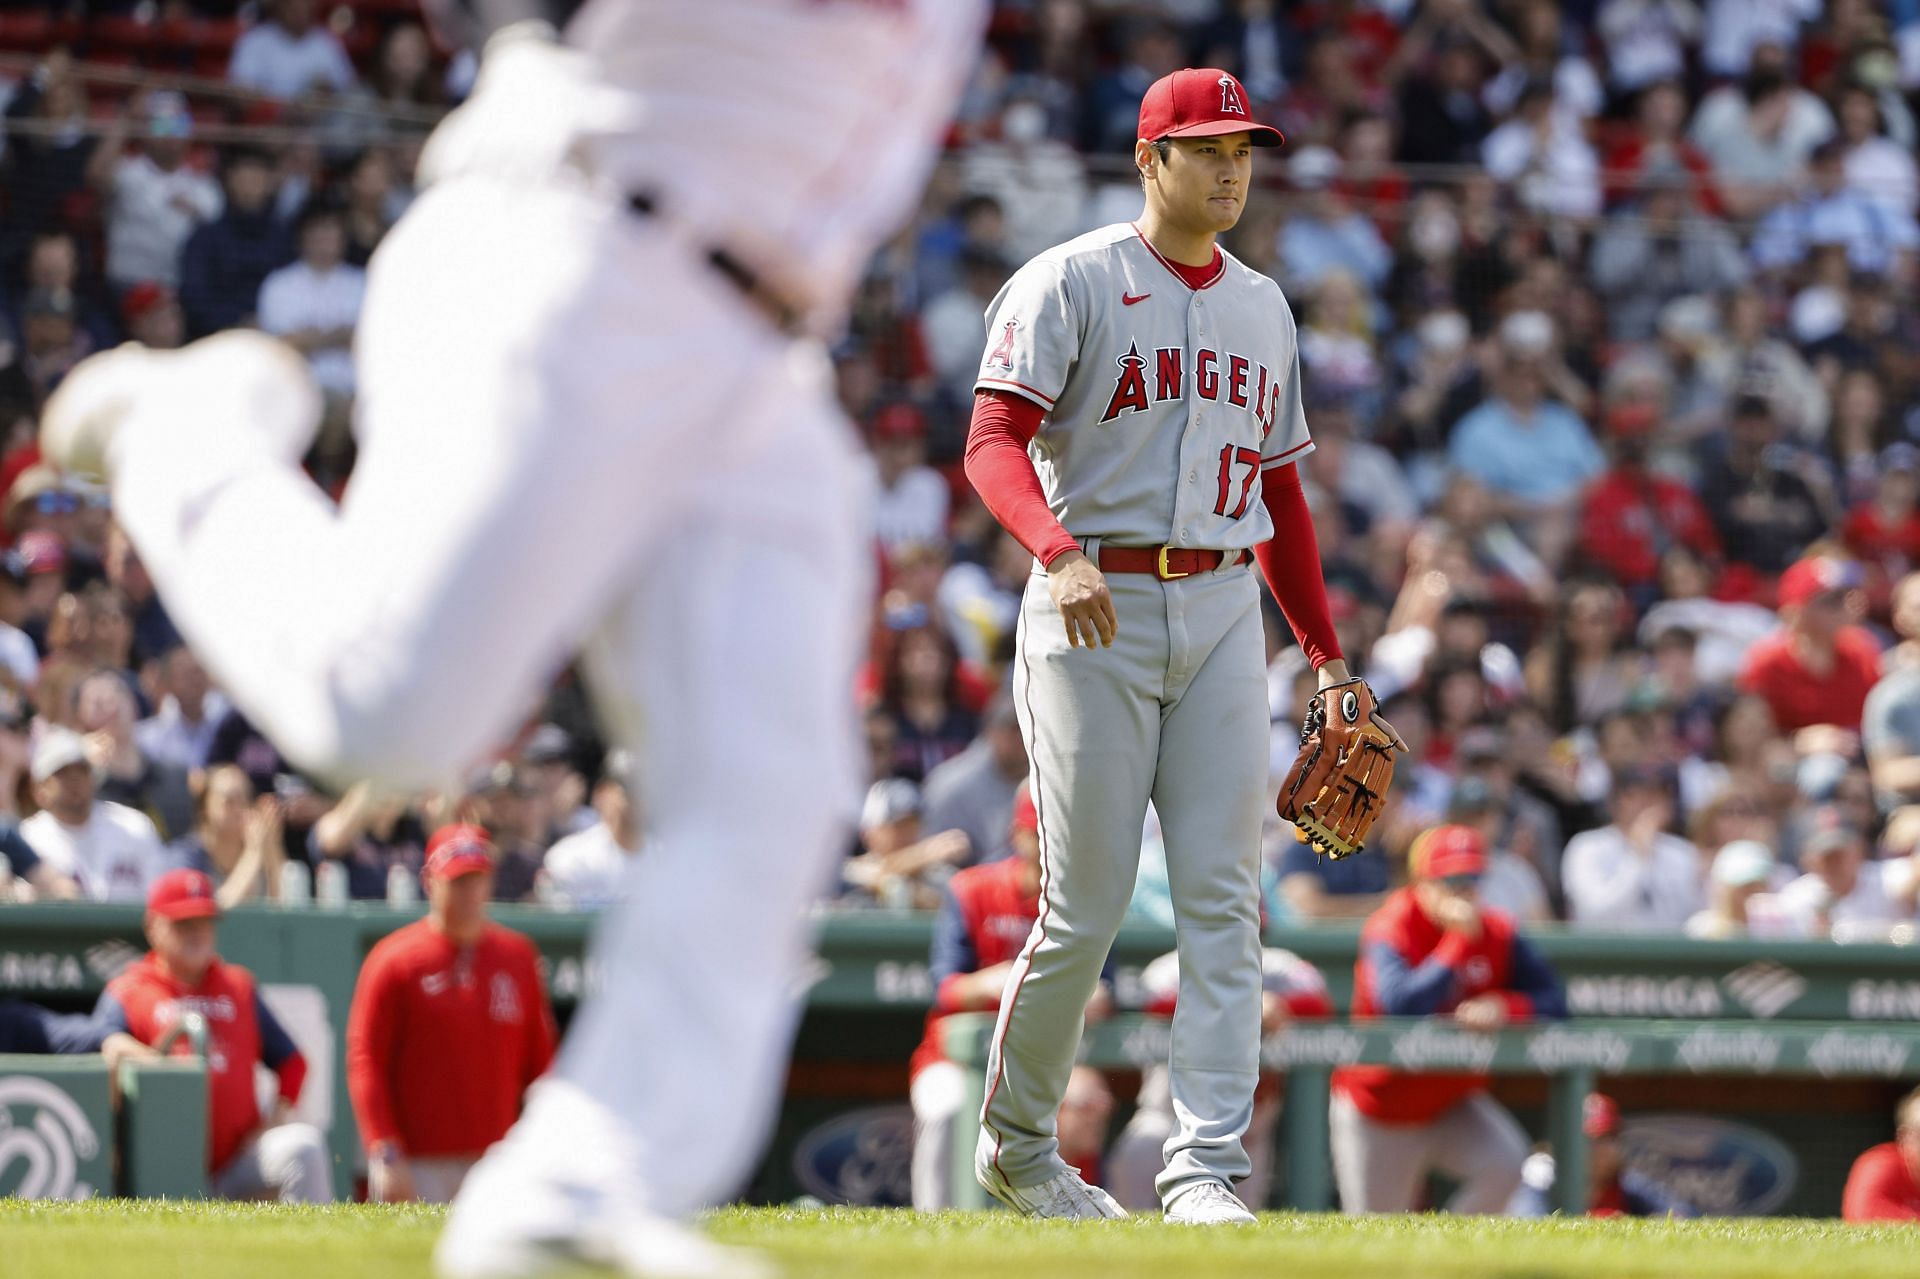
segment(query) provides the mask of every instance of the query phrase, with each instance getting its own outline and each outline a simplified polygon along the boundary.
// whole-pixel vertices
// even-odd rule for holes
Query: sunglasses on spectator
[[[1467,873],[1446,876],[1441,878],[1439,882],[1449,891],[1457,893],[1463,893],[1475,891],[1479,888],[1482,877],[1478,874]]]
[[[70,492],[51,491],[38,494],[34,500],[34,508],[39,514],[50,515],[72,514],[81,510],[81,500],[79,496]]]

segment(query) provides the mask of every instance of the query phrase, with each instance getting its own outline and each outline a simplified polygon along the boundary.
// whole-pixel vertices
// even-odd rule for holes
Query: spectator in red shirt
[[[1585,495],[1581,515],[1580,545],[1583,556],[1644,604],[1658,584],[1660,557],[1674,544],[1686,545],[1710,561],[1719,558],[1720,546],[1708,512],[1690,488],[1649,471],[1646,465],[1649,445],[1661,417],[1657,405],[1643,401],[1630,401],[1612,405],[1605,418],[1614,464]]]
[[[144,959],[111,981],[95,1009],[97,1021],[155,1047],[186,1013],[199,1013],[207,1026],[209,1188],[215,1196],[232,1199],[268,1198],[289,1203],[324,1203],[333,1201],[328,1154],[323,1136],[310,1124],[288,1121],[307,1074],[307,1062],[260,996],[249,971],[222,961],[217,954],[217,921],[221,912],[212,880],[201,871],[182,868],[156,878],[148,894],[145,927],[152,948]],[[255,1069],[263,1063],[278,1076],[278,1101],[273,1115],[262,1118],[255,1088]],[[173,1045],[174,1054],[189,1055],[193,1048],[183,1035]]]
[[[1759,694],[1769,703],[1780,731],[1791,733],[1816,724],[1859,731],[1865,699],[1880,675],[1880,647],[1871,632],[1854,623],[1859,611],[1856,589],[1862,582],[1857,566],[1834,557],[1815,555],[1792,564],[1780,577],[1777,602],[1784,626],[1751,647],[1739,679],[1741,689]]]
[[[1547,962],[1504,913],[1480,906],[1477,892],[1487,864],[1484,839],[1475,829],[1458,825],[1440,827],[1417,839],[1408,859],[1415,881],[1394,894],[1363,928],[1352,1003],[1353,1019],[1393,1016],[1443,1016],[1468,1031],[1490,1031],[1514,1022],[1566,1016],[1565,994]],[[1502,1212],[1520,1183],[1529,1140],[1514,1118],[1487,1094],[1485,1074],[1402,1073],[1386,1066],[1350,1066],[1335,1071],[1330,1119],[1334,1166],[1343,1212],[1405,1212],[1417,1207],[1428,1171],[1438,1169],[1460,1184],[1448,1208],[1457,1212]]]
[[[1039,915],[1041,876],[1037,811],[1026,783],[1016,793],[1009,835],[1012,852],[1008,857],[959,871],[951,879],[935,925],[929,969],[935,993],[922,1041],[910,1061],[910,1099],[914,1115],[915,1136],[911,1170],[913,1207],[926,1212],[952,1206],[955,1125],[971,1119],[964,1071],[945,1056],[940,1039],[942,1021],[956,1012],[991,1012],[999,1006],[1006,983]],[[1063,1107],[1062,1155],[1078,1167],[1088,1159],[1098,1163],[1099,1150],[1069,1152],[1068,1133],[1087,1129],[1082,1110],[1098,1108],[1098,1098],[1106,1092],[1103,1079],[1078,1077],[1085,1068],[1077,1068]],[[1110,1003],[1103,984],[1088,1010],[1089,1021],[1104,1015]]]
[[[1842,1218],[1849,1222],[1920,1221],[1920,1088],[1906,1095],[1898,1105],[1895,1140],[1874,1146],[1857,1158],[1851,1169],[1843,1193]]]
[[[369,1157],[369,1198],[381,1202],[449,1202],[481,1154],[512,1127],[527,1087],[546,1070],[554,1054],[556,1035],[552,1013],[539,977],[537,949],[525,936],[489,921],[486,908],[493,889],[493,850],[482,827],[458,824],[443,828],[430,839],[425,868],[429,914],[378,942],[362,967],[349,1016],[346,1063],[352,1104]]]

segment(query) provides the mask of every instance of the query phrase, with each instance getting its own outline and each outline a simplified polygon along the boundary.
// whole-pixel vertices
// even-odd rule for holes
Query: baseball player
[[[224,333],[176,353],[116,350],[75,371],[43,417],[43,448],[66,465],[110,476],[114,506],[184,635],[239,706],[293,761],[339,785],[367,778],[396,790],[443,787],[506,735],[571,651],[583,652],[599,721],[633,756],[661,855],[637,859],[595,946],[608,985],[577,1017],[554,1069],[462,1189],[436,1257],[445,1274],[502,1276],[583,1260],[641,1273],[720,1274],[751,1268],[676,1222],[735,1188],[760,1146],[778,1085],[808,931],[803,906],[826,881],[857,789],[858,753],[849,698],[869,566],[861,471],[817,335],[837,330],[871,252],[910,209],[979,43],[986,7],[977,0],[587,0],[560,26],[522,15],[490,35],[474,94],[436,130],[421,158],[425,191],[374,256],[357,344],[359,459],[349,494],[337,508],[298,469],[321,413],[319,396],[296,353],[258,334]],[[527,0],[489,0],[485,14],[528,8]]]
[[[1058,1154],[1053,1123],[1081,1035],[1081,1015],[1134,888],[1145,810],[1151,799],[1162,822],[1182,963],[1169,1076],[1176,1115],[1157,1189],[1170,1219],[1195,1223],[1252,1221],[1229,1187],[1251,1169],[1242,1145],[1257,1081],[1261,994],[1258,862],[1269,736],[1260,594],[1247,560],[1257,558],[1325,688],[1349,681],[1326,604],[1316,540],[1294,465],[1313,448],[1303,416],[1295,322],[1277,286],[1216,245],[1246,204],[1253,148],[1280,144],[1278,131],[1252,121],[1241,84],[1221,69],[1184,69],[1155,82],[1141,103],[1135,159],[1146,193],[1143,215],[1051,248],[1021,268],[992,303],[966,459],[967,473],[991,511],[1036,557],[1019,621],[1013,692],[1030,751],[1043,857],[1042,912],[1009,981],[991,1051],[976,1174],[992,1194],[1026,1215],[1081,1218],[1125,1216],[1111,1197],[1072,1174]]]
[[[1490,1031],[1510,1023],[1566,1017],[1565,993],[1551,967],[1504,913],[1480,906],[1477,892],[1487,864],[1485,838],[1473,827],[1447,824],[1420,835],[1409,852],[1413,883],[1397,891],[1364,924],[1356,967],[1352,1014],[1357,1020],[1379,1016],[1443,1016],[1470,1030]],[[1502,1213],[1520,1183],[1528,1139],[1516,1120],[1488,1094],[1486,1074],[1401,1073],[1388,1066],[1354,1065],[1335,1070],[1330,1115],[1331,1151],[1343,1212],[1409,1212],[1417,1206],[1428,1172],[1438,1168],[1460,1184],[1447,1207],[1461,1213]]]

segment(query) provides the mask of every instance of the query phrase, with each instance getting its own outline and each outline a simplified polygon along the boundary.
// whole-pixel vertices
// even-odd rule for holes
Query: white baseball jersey
[[[988,342],[975,389],[1013,391],[1048,410],[1030,452],[1052,511],[1071,535],[1133,546],[1246,549],[1271,538],[1274,528],[1257,491],[1260,471],[1305,457],[1313,448],[1302,409],[1296,323],[1277,284],[1223,251],[1223,268],[1210,285],[1192,289],[1129,222],[1098,229],[1038,255],[1013,276],[988,309]]]
[[[653,193],[662,209],[810,298],[836,305],[850,295],[875,246],[903,222],[922,190],[931,157],[927,143],[940,135],[961,84],[977,57],[983,7],[975,0],[589,0],[565,28],[566,42],[593,56],[609,84],[634,95],[634,111],[604,134],[584,123],[581,142],[597,173],[633,192]]]

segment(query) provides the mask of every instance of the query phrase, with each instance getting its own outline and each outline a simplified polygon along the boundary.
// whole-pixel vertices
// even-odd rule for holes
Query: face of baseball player
[[[200,982],[217,955],[217,921],[210,917],[171,920],[159,915],[151,915],[147,924],[148,940],[166,969],[176,978],[190,985]]]
[[[471,940],[483,930],[487,915],[487,906],[492,894],[494,876],[490,870],[459,875],[453,878],[435,878],[429,884],[429,902],[431,914],[448,936],[458,941]]]
[[[1136,143],[1136,166],[1144,176],[1149,218],[1183,233],[1216,235],[1234,227],[1244,210],[1251,169],[1253,148],[1250,133],[1244,131],[1218,137],[1172,138],[1164,161],[1151,143],[1143,140]]]

